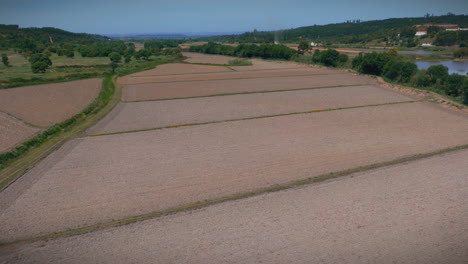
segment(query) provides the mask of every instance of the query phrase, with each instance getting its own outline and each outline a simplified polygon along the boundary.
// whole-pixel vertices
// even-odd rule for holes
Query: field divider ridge
[[[8,112],[0,110],[0,113],[2,113],[28,126],[41,129],[46,129],[50,126],[42,126],[33,124],[27,121],[12,114]]]
[[[102,133],[94,133],[83,136],[86,137],[90,137],[105,136],[123,134],[142,132],[158,130],[175,128],[193,126],[197,126],[213,124],[222,123],[242,121],[259,119],[279,117],[285,116],[305,114],[310,114],[324,112],[343,110],[371,107],[376,107],[380,106],[402,104],[422,102],[426,100],[410,100],[410,101],[388,102],[390,103],[377,104],[361,105],[357,106],[343,107],[324,109],[317,109],[305,111],[297,112],[292,112],[279,114],[259,116],[250,117],[234,119],[212,121],[196,123],[190,123],[176,124],[167,126],[152,128],[141,129],[121,131]]]
[[[122,100],[122,103],[135,103],[142,102],[163,101],[172,100],[191,99],[200,98],[213,97],[224,96],[241,95],[256,94],[271,93],[282,92],[297,91],[322,89],[341,88],[352,87],[367,86],[371,84],[353,84],[351,85],[335,85],[331,86],[311,87],[302,88],[286,89],[273,90],[255,91],[236,92],[232,93],[225,93],[206,95],[197,96],[181,97],[176,97],[156,99],[140,100],[136,100],[128,101]]]
[[[190,80],[168,81],[153,81],[143,82],[132,84],[125,84],[128,85],[136,85],[140,84],[157,83],[163,83],[161,84],[168,83],[177,83],[192,82],[213,81],[234,80],[241,80],[256,79],[269,78],[267,79],[276,78],[296,77],[307,76],[311,76],[332,75],[339,75],[344,73],[338,72],[336,73],[310,73],[306,74],[290,75],[273,76],[261,77],[249,77],[227,78],[216,79],[202,80]],[[159,77],[163,76],[165,75],[160,75],[156,77]],[[156,76],[148,76],[150,77],[154,77]],[[220,72],[223,73],[227,73],[225,72]],[[135,77],[130,77],[133,78]]]
[[[264,194],[287,190],[317,183],[337,178],[391,166],[427,158],[451,152],[468,149],[468,144],[463,144],[426,153],[420,153],[402,157],[387,161],[364,165],[339,171],[326,173],[302,179],[252,190],[216,198],[198,201],[191,203],[165,209],[119,219],[115,219],[105,222],[57,231],[49,234],[26,238],[22,238],[11,241],[0,242],[0,248],[22,244],[26,244],[35,242],[79,235],[140,222],[165,216],[172,215],[177,213],[188,212],[223,203],[258,196]]]

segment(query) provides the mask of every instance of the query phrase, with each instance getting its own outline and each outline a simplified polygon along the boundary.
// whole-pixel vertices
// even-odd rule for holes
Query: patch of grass
[[[252,62],[248,60],[244,59],[233,59],[228,62],[228,66],[251,66],[252,64]]]

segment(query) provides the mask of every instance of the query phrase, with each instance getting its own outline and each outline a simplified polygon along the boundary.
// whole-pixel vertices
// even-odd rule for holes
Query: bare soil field
[[[208,73],[196,74],[172,75],[151,76],[153,75],[143,76],[145,75],[137,76],[130,76],[119,79],[119,83],[124,84],[154,83],[165,82],[199,81],[208,80],[215,80],[238,79],[270,77],[289,76],[316,75],[333,74],[343,74],[343,72],[320,68],[300,68],[296,69],[287,69],[267,70],[244,72],[233,72],[235,71],[227,72]],[[207,67],[213,67],[212,65]],[[352,74],[346,73],[350,75]]]
[[[32,127],[27,125],[20,121],[4,113],[0,113],[0,153],[6,152],[17,145],[41,131],[41,129]]]
[[[0,90],[0,110],[33,124],[41,126],[49,126],[67,119],[78,113],[96,98],[100,91],[101,87],[101,79],[89,79],[83,80],[60,83],[31,86]]]
[[[218,55],[213,55],[198,53],[186,52],[182,52],[183,56],[187,57],[186,62],[192,63],[196,63],[217,64],[228,64],[230,60],[235,59],[235,57],[226,56]]]
[[[301,68],[312,67],[310,66],[303,65],[292,62],[282,61],[268,61],[256,59],[240,58],[248,60],[252,62],[252,66],[230,66],[229,68],[239,71],[263,70],[274,69]],[[214,55],[198,53],[184,52],[183,55],[187,57],[186,62],[193,63],[221,64],[228,64],[230,60],[239,59],[238,57],[225,56],[219,55]]]
[[[291,76],[281,77],[267,77],[247,79],[238,79],[216,80],[185,82],[149,83],[126,85],[123,90],[122,97],[124,101],[155,100],[158,99],[176,98],[206,96],[231,93],[254,92],[265,91],[284,90],[340,86],[364,85],[374,83],[374,80],[362,76],[347,74],[335,74],[331,75]]]
[[[347,107],[372,104],[381,104],[393,102],[409,101],[413,99],[395,92],[372,86],[353,86],[330,89],[319,89],[281,92],[213,97],[197,98],[176,100],[127,103],[120,104],[108,115],[95,126],[88,130],[88,133],[104,133],[152,128],[163,127],[172,125],[227,120],[305,111],[343,107]]]
[[[356,174],[331,181],[220,204],[192,212],[178,214],[87,234],[3,249],[0,253],[0,262],[11,263],[76,263],[329,263],[412,263],[416,264],[441,263],[462,264],[468,259],[468,197],[466,193],[468,164],[466,160],[468,150],[463,150],[420,160]]]
[[[175,75],[190,74],[203,73],[224,72],[228,72],[233,71],[228,68],[223,66],[199,65],[179,63],[170,63],[168,64],[162,64],[151,70],[135,73],[127,76],[133,77],[142,76],[148,76],[171,75]]]
[[[0,194],[0,241],[6,241],[124,217],[222,196],[256,189],[341,170],[464,144],[468,143],[468,119],[466,115],[451,112],[429,103],[409,103],[396,105],[389,105],[251,120],[106,136],[81,138],[69,142],[19,179]],[[394,194],[400,197],[405,192]]]

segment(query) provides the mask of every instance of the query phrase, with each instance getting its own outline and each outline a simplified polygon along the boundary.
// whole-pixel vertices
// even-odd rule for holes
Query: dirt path
[[[0,259],[7,263],[228,263],[406,263],[418,264],[439,263],[463,264],[468,258],[468,176],[467,150],[465,150],[358,174],[336,180],[217,205],[192,212],[179,214],[88,234],[11,248],[4,248]]]

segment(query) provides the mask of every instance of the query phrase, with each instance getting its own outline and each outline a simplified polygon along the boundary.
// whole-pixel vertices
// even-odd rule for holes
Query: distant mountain
[[[134,34],[108,34],[107,36],[112,38],[119,39],[138,39],[142,40],[147,39],[190,39],[195,38],[215,36],[222,35],[235,35],[243,33],[241,32],[188,32],[188,33],[185,32],[181,33],[156,33]]]
[[[468,15],[457,15],[449,14],[442,16],[434,16],[426,15],[425,17],[403,18],[394,18],[382,20],[366,21],[357,20],[340,23],[324,25],[316,25],[276,31],[256,31],[233,35],[223,35],[199,38],[202,40],[227,42],[254,43],[271,43],[276,40],[288,42],[296,42],[303,39],[310,40],[318,40],[322,41],[331,40],[346,43],[354,43],[393,36],[399,34],[402,29],[419,24],[438,23],[443,23],[456,24],[462,27],[468,27]]]
[[[104,36],[84,33],[75,33],[51,27],[37,28],[21,28],[17,25],[8,25],[0,24],[0,47],[9,48],[15,48],[33,50],[40,48],[51,46],[59,46],[65,43],[76,44],[87,44],[102,40],[106,40],[109,38]]]

